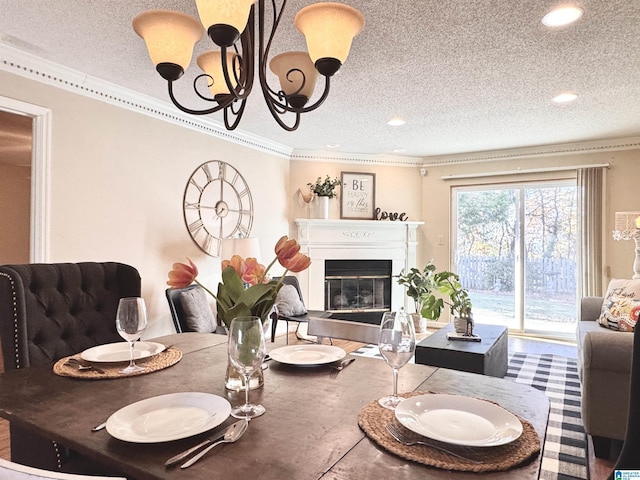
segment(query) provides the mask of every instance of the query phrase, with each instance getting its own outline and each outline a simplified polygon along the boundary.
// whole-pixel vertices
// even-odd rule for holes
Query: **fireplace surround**
[[[381,318],[381,312],[409,306],[404,289],[394,278],[404,269],[414,267],[417,263],[417,227],[425,222],[321,219],[296,219],[297,237],[302,252],[310,257],[312,262],[308,269],[299,273],[298,277],[306,305],[309,309],[334,311],[337,318],[348,318],[339,312],[359,313],[363,311],[373,311]],[[335,267],[341,264],[354,267],[352,273],[342,270],[336,276]],[[346,289],[343,293],[336,290],[338,280]],[[383,274],[377,267],[386,267],[390,274]],[[386,289],[380,285],[385,285],[388,294],[381,293]]]

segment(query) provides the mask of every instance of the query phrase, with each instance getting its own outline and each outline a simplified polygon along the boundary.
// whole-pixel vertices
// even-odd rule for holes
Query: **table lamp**
[[[261,264],[261,259],[259,243],[258,239],[254,237],[243,237],[239,238],[227,238],[223,239],[221,247],[221,260],[229,260],[234,255],[240,255],[243,259],[250,258],[255,258]]]
[[[613,232],[613,236],[614,240],[629,240],[633,239],[635,242],[635,257],[633,267],[634,274],[632,279],[640,279],[640,211],[633,211],[629,212],[615,212],[615,224]]]

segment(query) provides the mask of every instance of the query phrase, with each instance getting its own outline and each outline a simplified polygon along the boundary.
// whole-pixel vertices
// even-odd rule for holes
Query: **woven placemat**
[[[534,459],[540,452],[540,442],[534,427],[527,421],[518,417],[523,426],[523,433],[518,439],[508,444],[494,447],[467,447],[448,444],[430,440],[432,442],[467,458],[483,462],[477,463],[463,459],[429,446],[423,445],[406,446],[400,443],[389,434],[385,426],[392,421],[398,429],[405,431],[415,438],[421,437],[407,429],[398,422],[393,411],[388,410],[380,406],[376,400],[366,405],[361,409],[358,420],[359,425],[366,435],[383,448],[405,459],[435,467],[448,470],[471,472],[491,472],[508,470],[527,463]],[[398,395],[407,398],[418,395],[428,394],[430,392],[412,392]]]
[[[170,367],[180,361],[182,357],[182,351],[172,346],[159,353],[144,359],[137,359],[135,364],[145,368],[143,371],[125,374],[120,372],[127,365],[123,363],[100,363],[95,365],[99,370],[90,369],[88,370],[79,370],[77,366],[66,364],[69,359],[73,358],[79,360],[81,359],[80,354],[77,354],[62,358],[55,363],[53,367],[54,373],[61,376],[65,376],[83,379],[105,379],[122,378],[131,376],[142,375],[150,373]]]

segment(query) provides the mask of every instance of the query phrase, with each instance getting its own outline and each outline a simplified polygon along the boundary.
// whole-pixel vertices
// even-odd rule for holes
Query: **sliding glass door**
[[[514,331],[557,336],[566,336],[574,333],[576,316],[577,228],[576,188],[574,180],[553,182],[499,185],[479,187],[460,187],[453,190],[453,239],[455,270],[460,275],[463,285],[469,289],[473,304],[475,322],[505,325]]]

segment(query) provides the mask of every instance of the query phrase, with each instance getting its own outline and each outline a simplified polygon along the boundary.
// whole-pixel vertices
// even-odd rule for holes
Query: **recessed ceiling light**
[[[340,147],[342,145],[335,143],[330,143],[332,144],[327,144],[326,147],[332,149]]]
[[[553,10],[543,17],[542,22],[545,25],[549,27],[558,27],[567,25],[576,21],[582,16],[584,12],[582,8],[575,6],[565,6]]]
[[[394,148],[393,151],[395,153],[404,153],[408,150],[405,148]]]
[[[393,118],[387,122],[388,125],[393,126],[400,126],[405,124],[406,122],[405,120],[399,117],[395,117]]]
[[[574,93],[570,92],[563,92],[552,99],[553,102],[557,103],[564,104],[575,101],[578,97],[578,95]]]

